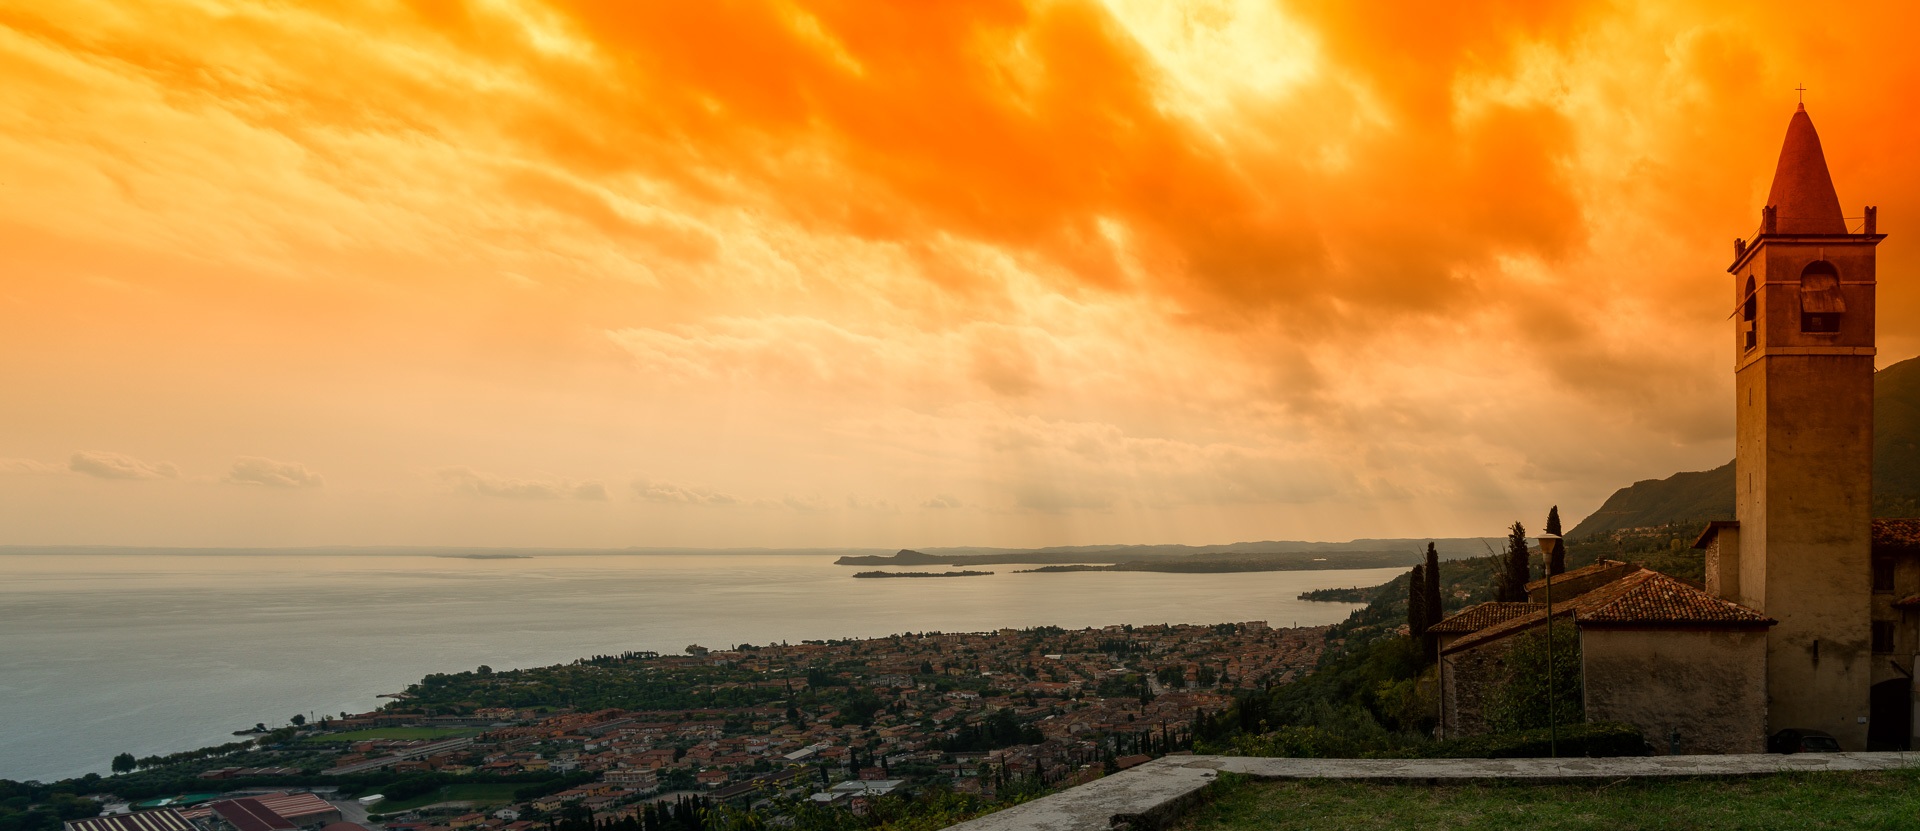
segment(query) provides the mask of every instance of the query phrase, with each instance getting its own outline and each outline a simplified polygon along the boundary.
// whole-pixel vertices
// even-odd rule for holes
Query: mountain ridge
[[[1920,516],[1920,356],[1895,363],[1875,373],[1874,410],[1873,514],[1876,518]],[[1578,538],[1617,530],[1681,523],[1700,523],[1734,519],[1735,479],[1734,461],[1709,470],[1676,473],[1664,479],[1641,480],[1614,492],[1599,509],[1580,521],[1566,536]]]

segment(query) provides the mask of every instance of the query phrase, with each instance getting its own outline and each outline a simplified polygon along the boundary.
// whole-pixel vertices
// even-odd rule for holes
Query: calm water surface
[[[843,637],[874,637],[909,631],[977,631],[1002,627],[1266,621],[1275,626],[1328,624],[1343,619],[1355,605],[1298,601],[1298,593],[1313,588],[1381,584],[1404,569],[1214,574],[1091,573],[1010,574],[1016,566],[984,566],[994,577],[858,581],[830,556],[782,554],[576,554],[481,560],[408,554],[166,554],[0,554],[0,778],[52,780],[105,770],[114,753],[161,754],[234,740],[230,733],[258,722],[281,724],[294,713],[365,712],[427,673],[547,665],[593,654]]]

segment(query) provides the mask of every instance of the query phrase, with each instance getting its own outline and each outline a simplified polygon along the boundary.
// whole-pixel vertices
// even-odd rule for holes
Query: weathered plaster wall
[[[1874,251],[1868,237],[1772,240],[1734,276],[1738,288],[1752,275],[1758,285],[1758,346],[1749,351],[1736,331],[1736,515],[1740,522],[1739,601],[1779,621],[1769,635],[1767,667],[1771,728],[1802,727],[1831,731],[1851,751],[1865,748],[1872,657],[1869,651],[1869,623]],[[1847,307],[1839,333],[1800,332],[1800,274],[1811,262],[1823,259],[1836,267]]]
[[[1485,709],[1492,695],[1505,680],[1507,673],[1506,659],[1514,643],[1514,637],[1506,637],[1479,646],[1441,656],[1441,720],[1442,736],[1449,737],[1481,734],[1489,731],[1486,721]]]
[[[1735,602],[1741,602],[1741,587],[1739,543],[1739,529],[1735,527],[1723,527],[1718,530],[1705,551],[1705,584],[1707,592],[1721,598]]]
[[[1679,730],[1681,754],[1764,753],[1767,733],[1766,632],[1758,630],[1622,630],[1585,628],[1581,631],[1587,717],[1589,721],[1617,721],[1639,726],[1658,753],[1667,753],[1669,731]]]

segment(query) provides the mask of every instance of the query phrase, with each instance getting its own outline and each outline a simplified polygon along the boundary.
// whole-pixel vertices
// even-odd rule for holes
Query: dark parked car
[[[1828,733],[1818,730],[1789,728],[1777,732],[1769,739],[1768,748],[1770,752],[1789,754],[1807,752],[1840,752],[1841,749],[1835,738]]]

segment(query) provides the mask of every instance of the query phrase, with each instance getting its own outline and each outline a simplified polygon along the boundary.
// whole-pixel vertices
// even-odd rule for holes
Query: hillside
[[[1875,374],[1874,511],[1876,517],[1904,517],[1920,515],[1920,357],[1892,365]],[[1567,536],[1578,537],[1626,528],[1650,527],[1672,523],[1694,523],[1733,518],[1735,489],[1733,462],[1711,470],[1679,473],[1665,479],[1641,481],[1615,492],[1599,509],[1576,525]]]

